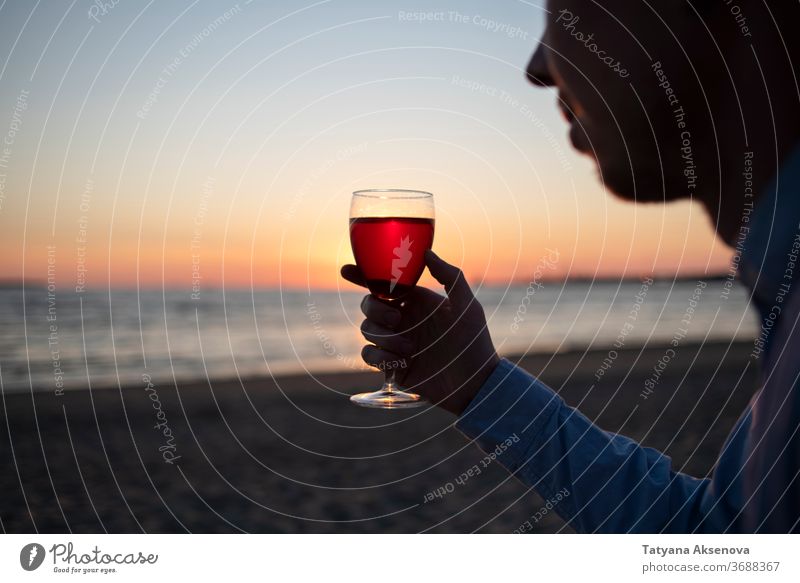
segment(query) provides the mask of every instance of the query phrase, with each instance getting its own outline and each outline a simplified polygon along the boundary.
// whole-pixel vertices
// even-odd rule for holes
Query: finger
[[[342,266],[340,273],[343,278],[350,282],[363,287],[367,287],[366,281],[361,272],[359,268],[356,265],[349,264]]]
[[[458,307],[462,308],[466,308],[474,298],[473,294],[462,272],[458,267],[448,264],[440,258],[431,250],[427,250],[425,256],[426,265],[433,277],[443,285],[451,302]]]
[[[394,332],[390,329],[379,325],[369,320],[363,320],[361,327],[362,333],[366,340],[385,350],[405,356],[411,356],[416,352],[415,345],[410,339],[406,338],[401,335]]]
[[[362,359],[369,365],[375,367],[381,370],[391,370],[401,368],[406,368],[408,362],[401,356],[396,354],[382,349],[372,345],[365,345],[361,351]]]
[[[400,324],[402,317],[401,312],[397,309],[390,306],[373,295],[366,295],[361,304],[361,309],[367,319],[379,324],[393,328]]]

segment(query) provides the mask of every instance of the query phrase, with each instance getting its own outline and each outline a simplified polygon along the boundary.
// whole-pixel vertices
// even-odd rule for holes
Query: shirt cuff
[[[529,460],[527,453],[549,419],[559,408],[563,402],[555,392],[530,374],[504,358],[500,362],[456,422],[455,427],[510,471],[514,471]]]

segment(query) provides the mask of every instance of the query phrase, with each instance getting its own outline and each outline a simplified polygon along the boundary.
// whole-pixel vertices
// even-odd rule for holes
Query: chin
[[[598,166],[601,181],[604,187],[621,199],[633,202],[646,202],[650,203],[675,201],[686,197],[680,189],[663,181],[660,168],[652,168],[642,167],[637,169],[636,161],[633,161],[633,175],[631,166],[622,167],[617,164],[604,164],[596,159]]]

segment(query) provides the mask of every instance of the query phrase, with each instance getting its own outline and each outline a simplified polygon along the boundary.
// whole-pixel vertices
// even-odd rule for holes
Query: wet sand
[[[351,406],[346,395],[378,386],[379,373],[347,373],[172,384],[142,382],[139,386],[70,391],[58,396],[50,392],[3,394],[0,433],[0,525],[5,532],[474,532],[512,532],[529,519],[535,532],[572,532],[554,513],[533,521],[544,502],[495,463],[458,485],[455,480],[485,456],[453,427],[454,417],[433,407],[408,411],[374,411]],[[724,439],[756,388],[756,370],[749,358],[752,343],[681,346],[646,400],[641,392],[666,348],[623,349],[599,383],[593,377],[609,351],[580,352],[512,359],[559,391],[563,398],[605,429],[633,437],[672,456],[674,468],[700,477],[710,471]],[[451,491],[440,497],[429,495],[440,488]]]

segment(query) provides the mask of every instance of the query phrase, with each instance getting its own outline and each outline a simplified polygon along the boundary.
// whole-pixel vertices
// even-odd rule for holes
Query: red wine
[[[381,217],[379,218],[356,218],[350,220],[350,233],[351,243],[356,262],[366,279],[369,290],[381,299],[398,299],[410,292],[416,284],[424,268],[424,252],[432,246],[434,230],[434,219]]]

